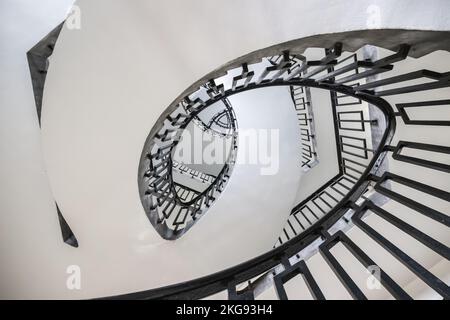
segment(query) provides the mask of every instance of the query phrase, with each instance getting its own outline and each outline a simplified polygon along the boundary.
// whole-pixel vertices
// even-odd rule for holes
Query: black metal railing
[[[308,87],[294,86],[290,86],[290,91],[300,128],[301,150],[301,166],[306,172],[318,163],[317,146],[313,111],[310,91]]]
[[[158,132],[151,137],[147,142],[148,147],[144,151],[140,166],[139,181],[141,200],[148,218],[156,230],[164,239],[171,240],[177,239],[190,229],[195,223],[208,209],[221,193],[229,179],[235,160],[237,149],[237,127],[235,115],[231,107],[224,98],[220,101],[224,104],[229,127],[223,131],[213,129],[213,125],[223,115],[220,111],[220,117],[213,115],[211,124],[204,129],[232,140],[229,154],[220,172],[215,176],[206,174],[193,169],[173,159],[173,153],[181,138],[183,131],[190,122],[195,119],[203,123],[199,116],[202,110],[194,107],[198,98],[194,102],[187,97],[184,101],[179,104],[177,110],[168,115],[160,126]],[[190,189],[189,186],[182,185],[174,180],[173,171],[187,175],[208,185],[203,191],[197,193],[187,201],[180,198],[179,188]],[[201,92],[211,92],[209,86],[203,86]]]
[[[201,115],[202,113],[193,116],[192,121],[205,132],[207,132],[213,136],[226,137],[230,137],[235,133],[236,127],[236,121],[233,109],[228,99],[224,98],[220,101],[223,105],[223,108],[219,108],[215,114],[209,116],[205,120]],[[211,85],[205,85],[205,89],[211,90]],[[188,110],[185,111],[188,112]]]
[[[443,259],[449,260],[450,250],[442,241],[383,207],[383,203],[396,203],[449,228],[449,212],[436,205],[435,198],[449,206],[450,193],[423,178],[427,175],[435,176],[450,173],[448,158],[450,149],[449,145],[432,143],[434,133],[449,136],[449,120],[429,117],[419,120],[406,112],[414,108],[449,107],[449,101],[450,73],[422,70],[419,60],[408,59],[408,53],[417,59],[439,49],[449,51],[450,47],[446,41],[449,33],[395,30],[378,30],[333,34],[332,38],[342,41],[329,49],[323,59],[311,61],[304,60],[286,77],[287,70],[294,67],[285,60],[257,75],[244,60],[255,61],[255,56],[276,56],[275,51],[290,48],[296,52],[302,52],[309,46],[327,45],[333,40],[327,35],[313,37],[268,49],[229,63],[228,68],[240,63],[242,72],[234,78],[231,88],[222,88],[221,93],[207,101],[196,101],[195,105],[200,109],[222,97],[246,90],[267,86],[282,85],[312,87],[330,90],[334,95],[334,105],[338,115],[336,119],[342,174],[337,176],[311,196],[305,204],[295,210],[301,216],[311,209],[309,203],[316,205],[320,199],[324,211],[311,226],[269,252],[235,267],[201,278],[163,288],[134,293],[113,298],[159,299],[203,298],[225,290],[231,299],[253,299],[262,291],[268,280],[274,287],[280,299],[288,298],[284,284],[297,275],[302,275],[312,298],[324,300],[327,296],[309,264],[310,257],[320,254],[348,293],[355,299],[367,299],[366,292],[336,257],[332,247],[342,244],[364,267],[377,265],[378,261],[346,232],[349,228],[363,232],[386,253],[401,263],[432,290],[444,299],[450,298],[450,291],[447,284],[365,220],[375,215],[420,243]],[[367,102],[371,107],[376,106],[383,116],[385,130],[377,140],[369,141],[355,135],[371,126],[379,125],[380,117],[375,123],[363,113],[353,110],[337,111],[351,104],[335,102],[348,96],[358,103]],[[338,59],[344,49],[353,55],[364,43],[397,51],[377,61],[359,60],[354,56],[347,58],[346,66],[340,66]],[[414,296],[391,275],[380,267],[380,284],[396,299],[409,299]],[[420,70],[389,76],[395,69],[396,63],[406,59]],[[412,189],[421,195],[419,199],[393,188],[397,184]],[[426,77],[426,82],[402,85],[404,81],[415,80]],[[419,94],[437,90],[431,93],[440,99],[430,99]],[[383,75],[383,79],[362,81],[377,75]],[[394,44],[396,39],[401,39],[406,44]],[[381,87],[394,84],[395,88],[386,89]],[[385,99],[395,95],[394,103]],[[408,126],[416,126],[412,132]],[[224,73],[220,70],[211,74]],[[428,39],[433,39],[432,47]]]
[[[171,150],[160,154],[160,149],[154,153],[149,153],[148,156],[149,169],[145,172],[143,182],[147,187],[144,193],[142,200],[145,206],[147,215],[155,228],[163,238],[170,240],[176,239],[186,232],[196,221],[212,204],[223,190],[230,176],[230,173],[235,160],[237,146],[236,141],[236,137],[233,137],[233,143],[230,154],[226,163],[220,172],[204,191],[186,201],[180,198],[180,193],[176,190],[182,186],[174,182],[172,174],[173,164]],[[185,189],[189,187],[185,186],[181,187]],[[171,148],[176,147],[174,143]]]

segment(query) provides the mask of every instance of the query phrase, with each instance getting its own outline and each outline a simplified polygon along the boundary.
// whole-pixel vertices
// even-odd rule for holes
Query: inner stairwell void
[[[449,151],[448,146],[436,144],[438,137],[434,137],[435,127],[446,128],[450,122],[441,118],[448,113],[448,73],[431,70],[437,68],[437,62],[444,62],[449,53],[420,51],[421,40],[418,32],[410,33],[410,42],[398,44],[388,50],[375,41],[371,44],[372,59],[359,59],[358,50],[354,53],[342,51],[346,44],[351,49],[351,43],[339,42],[325,50],[322,60],[309,61],[306,55],[293,60],[285,47],[279,63],[265,69],[253,82],[244,61],[241,75],[234,80],[244,80],[242,86],[234,85],[224,91],[232,94],[239,90],[250,90],[251,86],[293,84],[329,90],[335,115],[335,128],[339,167],[339,173],[293,209],[274,250],[250,262],[247,270],[241,265],[246,278],[236,281],[238,273],[234,274],[232,287],[226,286],[229,298],[238,299],[256,298],[272,287],[279,299],[289,298],[284,285],[300,275],[311,296],[318,299],[335,296],[336,286],[324,287],[313,268],[319,259],[328,266],[350,297],[357,299],[394,297],[399,299],[448,297],[448,246],[448,194],[445,187],[438,188],[435,183],[425,183],[420,177],[424,174],[446,184],[448,180],[438,178],[443,172],[448,174],[449,166],[446,160]],[[373,291],[363,285],[361,274],[364,268],[376,267],[383,290]],[[191,282],[201,286],[186,293],[190,295],[220,286],[212,276]],[[431,107],[413,120],[406,109]],[[420,138],[404,133],[410,126],[422,129]],[[132,294],[136,298],[165,292],[163,289]],[[260,269],[249,277],[250,264]],[[371,41],[356,34],[357,41]],[[415,45],[415,57],[408,57]],[[447,143],[448,135],[438,135]],[[388,259],[395,259],[397,263],[389,264]],[[398,263],[405,269],[400,274]],[[388,102],[393,95],[395,102]]]

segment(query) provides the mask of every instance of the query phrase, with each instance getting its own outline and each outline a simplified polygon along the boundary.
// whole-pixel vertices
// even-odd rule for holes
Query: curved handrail
[[[342,209],[347,208],[350,197],[354,196],[363,184],[367,181],[375,163],[384,150],[384,146],[388,144],[394,133],[396,124],[394,112],[391,106],[384,99],[363,93],[354,93],[347,87],[339,85],[327,84],[318,84],[308,80],[299,81],[293,80],[287,85],[297,85],[306,86],[329,90],[359,98],[376,106],[384,113],[386,120],[387,128],[381,140],[380,144],[367,168],[360,179],[340,202],[326,215],[319,220],[312,227],[296,237],[278,247],[273,249],[268,252],[246,262],[219,272],[200,278],[161,288],[154,289],[122,295],[107,297],[110,299],[193,299],[200,298],[217,293],[227,288],[227,283],[231,281],[241,282],[259,275],[266,270],[272,268],[281,262],[289,253],[294,254],[304,248],[313,241],[316,237],[321,235],[323,229],[332,225],[345,213]],[[275,82],[261,85],[264,87],[286,85],[285,83],[275,81]],[[251,87],[243,88],[244,91],[253,89]]]
[[[200,118],[198,114],[192,117],[192,121],[193,121],[204,131],[209,131],[213,135],[217,135],[221,137],[227,137],[231,136],[236,129],[236,120],[233,109],[227,99],[223,97],[222,101],[226,108],[214,114],[208,122],[207,124]],[[231,132],[225,133],[212,129],[213,123],[220,127],[224,129],[227,129]],[[219,121],[223,116],[227,116],[229,127],[222,125]]]
[[[291,85],[291,82],[298,85],[308,86],[321,85],[335,85],[330,79],[333,72],[329,72],[326,80],[320,82],[310,78],[337,63],[335,59],[341,55],[343,44],[337,41],[331,49],[326,49],[326,55],[322,60],[309,62],[302,58],[293,60],[288,50],[284,51],[279,55],[283,57],[279,63],[266,68],[259,74],[258,79],[254,80],[255,72],[248,69],[248,63],[255,63],[255,56],[259,57],[262,52],[266,52],[271,49],[264,49],[245,57],[246,59],[239,68],[243,68],[240,75],[233,77],[232,87],[225,90],[224,84],[216,84],[216,78],[210,78],[197,86],[190,86],[190,91],[170,105],[153,127],[144,145],[139,167],[138,182],[141,201],[150,221],[163,238],[167,239],[176,238],[180,236],[193,226],[195,220],[203,216],[202,206],[209,207],[210,200],[214,200],[213,191],[206,198],[195,205],[188,208],[193,218],[186,222],[187,212],[183,213],[183,220],[175,225],[176,233],[167,229],[167,224],[163,223],[166,215],[158,209],[170,195],[167,191],[166,177],[161,176],[161,170],[151,171],[159,163],[153,164],[171,152],[178,142],[171,137],[170,133],[183,131],[191,119],[211,105],[218,101],[243,91],[275,85]],[[372,67],[371,74],[381,73],[385,69],[391,67],[390,63],[404,59],[407,55],[409,47],[400,45],[396,54],[372,63],[366,63],[366,67]],[[219,70],[212,73],[217,76],[230,71],[227,65]],[[204,88],[209,97],[205,102],[197,96]],[[166,142],[173,141],[165,146],[159,146],[155,139]],[[318,66],[313,71],[305,72],[312,66]],[[287,72],[289,77],[283,79],[282,75]],[[177,221],[180,213],[179,209],[175,219]],[[185,225],[182,230],[178,230],[181,224]],[[238,85],[238,81],[244,81],[243,85]],[[147,181],[153,179],[159,184]],[[156,205],[146,205],[156,201]],[[146,169],[148,160],[150,169]],[[165,189],[161,189],[158,185],[163,185]],[[174,188],[169,188],[172,195]],[[268,76],[273,71],[274,75]],[[244,57],[236,60],[241,61]],[[219,193],[221,188],[216,189]]]

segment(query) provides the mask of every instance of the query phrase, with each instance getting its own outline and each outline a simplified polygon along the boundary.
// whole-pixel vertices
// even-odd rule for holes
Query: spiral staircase
[[[287,89],[298,129],[299,150],[296,162],[304,177],[314,178],[328,156],[319,152],[320,140],[315,128],[326,125],[333,134],[335,150],[337,173],[309,194],[299,193],[283,227],[266,252],[234,266],[205,276],[162,287],[108,296],[102,299],[228,299],[232,300],[285,299],[450,299],[450,232],[450,64],[450,32],[395,29],[376,29],[316,35],[281,43],[240,56],[205,75],[178,96],[147,129],[148,135],[142,149],[137,176],[140,202],[145,212],[147,222],[162,239],[175,245],[185,237],[195,235],[198,221],[205,216],[214,219],[212,207],[224,201],[222,194],[234,192],[229,186],[238,153],[239,119],[234,109],[233,97],[247,92],[282,87]],[[227,157],[220,170],[211,173],[183,162],[174,156],[184,134],[192,126],[215,138],[229,141]],[[39,123],[45,106],[43,99],[47,72],[51,74],[51,58],[63,23],[27,53]],[[83,241],[57,204],[57,214],[63,241],[74,249]],[[314,116],[320,108],[329,108],[315,100],[318,91],[328,99],[333,123],[323,124]]]
[[[322,88],[330,91],[335,119],[336,141],[339,147],[340,173],[294,208],[273,250],[257,258],[225,271],[203,278],[169,287],[120,296],[115,298],[203,298],[226,289],[229,299],[253,299],[273,285],[279,299],[288,299],[284,285],[294,277],[301,275],[311,296],[316,299],[325,299],[324,290],[316,281],[310,262],[317,255],[321,255],[353,299],[367,299],[366,295],[345,266],[333,255],[333,247],[342,246],[355,258],[353,262],[366,267],[378,265],[367,248],[370,241],[374,242],[403,265],[427,286],[445,299],[450,298],[450,290],[446,283],[396,244],[396,240],[385,236],[379,228],[385,224],[395,227],[396,233],[400,232],[429,249],[443,261],[448,262],[450,254],[446,241],[437,239],[414,218],[417,213],[442,226],[448,231],[450,221],[448,214],[450,195],[446,190],[434,186],[427,177],[449,173],[450,167],[448,160],[450,149],[445,143],[450,135],[446,130],[449,125],[448,92],[450,74],[445,67],[448,45],[445,33],[437,34],[431,32],[385,30],[383,40],[379,35],[381,31],[353,32],[333,35],[333,39],[340,41],[331,45],[329,37],[320,35],[256,52],[254,56],[278,56],[272,66],[265,68],[258,76],[248,70],[255,63],[252,56],[241,58],[229,65],[227,71],[240,68],[241,74],[235,77],[230,88],[222,88],[221,93],[207,101],[196,101],[206,107],[217,99],[260,87],[286,85],[292,88]],[[395,299],[412,299],[411,295],[381,268],[379,282]],[[324,47],[324,57],[319,60],[309,60],[305,51],[310,46]],[[379,58],[372,60],[361,57],[361,45],[369,45],[378,52]],[[440,72],[428,69],[428,57],[443,67]],[[361,132],[377,130],[379,135],[370,142]],[[362,109],[363,101],[377,109],[367,115]],[[447,118],[438,117],[439,108],[446,109]],[[437,144],[434,135],[437,131],[445,144]],[[314,119],[306,117],[302,118],[303,126]],[[362,232],[366,237],[364,241],[355,235]],[[377,225],[372,221],[375,216],[381,223]],[[420,116],[411,114],[420,109]]]

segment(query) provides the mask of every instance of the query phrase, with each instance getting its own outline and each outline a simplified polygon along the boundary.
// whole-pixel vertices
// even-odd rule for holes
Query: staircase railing
[[[190,167],[180,162],[173,160],[172,161],[172,170],[178,172],[183,175],[186,175],[191,178],[206,184],[213,184],[217,177],[212,175],[201,172]]]
[[[382,113],[386,129],[376,144],[370,148],[363,144],[357,148],[365,162],[361,165],[342,157],[343,176],[352,181],[339,192],[341,196],[331,208],[310,227],[267,253],[242,264],[206,277],[171,286],[120,296],[114,298],[185,298],[192,299],[203,298],[225,290],[231,299],[251,299],[261,292],[261,277],[270,278],[280,299],[287,298],[284,284],[296,275],[302,275],[312,296],[317,299],[325,299],[326,295],[308,266],[310,256],[320,254],[352,297],[358,299],[366,298],[365,293],[335,257],[331,249],[338,244],[344,245],[362,265],[367,267],[378,263],[346,234],[347,228],[357,228],[378,244],[439,295],[447,300],[450,296],[449,286],[387,238],[364,221],[367,214],[375,215],[398,228],[443,258],[449,260],[449,248],[423,231],[382,208],[374,194],[382,195],[384,201],[395,201],[447,227],[450,222],[449,216],[435,207],[420,202],[391,188],[386,182],[394,182],[411,188],[425,196],[432,196],[449,203],[450,195],[447,191],[425,183],[418,178],[421,174],[436,171],[449,174],[450,165],[438,157],[426,158],[412,155],[411,151],[429,152],[445,155],[450,154],[450,146],[426,143],[415,140],[402,138],[406,126],[424,127],[433,126],[443,134],[448,132],[449,121],[437,119],[415,119],[406,112],[414,108],[426,108],[436,106],[448,107],[449,101],[446,97],[433,100],[421,99],[419,93],[450,86],[450,73],[420,69],[391,77],[385,75],[392,71],[397,62],[407,59],[409,55],[418,58],[439,49],[449,51],[448,33],[398,30],[379,30],[374,31],[362,31],[312,37],[273,47],[236,60],[227,65],[228,70],[241,65],[242,73],[234,78],[230,89],[222,89],[221,97],[257,87],[284,85],[311,87],[327,89],[335,93],[335,101],[345,96],[376,106]],[[276,52],[289,49],[299,55],[308,47],[330,47],[325,57],[318,61],[305,61],[286,77],[287,68],[292,68],[287,60],[266,69],[258,78],[245,61],[257,61],[258,57],[284,55]],[[370,61],[348,58],[349,64],[340,67],[337,59],[343,50],[354,53],[366,43],[397,52],[381,59]],[[396,299],[411,299],[411,294],[384,271],[380,268],[380,283]],[[354,122],[363,127],[373,120],[360,117],[360,112],[354,113],[356,119],[348,118],[342,111],[337,119],[339,130],[345,130],[344,126]],[[399,162],[414,166],[415,175],[407,176],[392,172],[383,164]],[[329,193],[327,188],[336,189],[344,184],[344,178],[338,177],[311,198]],[[339,133],[340,153],[353,155],[346,151],[353,144],[345,141],[345,136]],[[361,84],[354,82],[383,73],[384,78]],[[416,80],[423,77],[432,80],[411,85],[401,85],[403,81]],[[394,95],[400,101],[409,101],[391,104],[384,99]],[[219,97],[215,97],[208,101],[197,101],[198,105],[206,106]],[[219,70],[204,78],[210,80],[224,71]],[[393,84],[396,88],[384,89],[380,87]],[[337,39],[341,42],[331,46],[332,39]],[[260,276],[259,280],[245,283]],[[401,39],[404,44],[398,43],[395,39]],[[403,130],[395,130],[399,124]],[[397,125],[396,118],[402,122]]]
[[[395,228],[443,260],[449,261],[450,250],[443,240],[410,219],[387,209],[385,203],[394,203],[410,210],[444,228],[450,228],[449,208],[450,194],[446,188],[450,170],[450,140],[450,120],[436,115],[435,110],[449,108],[450,66],[438,65],[439,71],[424,68],[418,59],[439,51],[450,51],[450,32],[378,29],[327,34],[291,41],[254,52],[230,62],[195,83],[178,97],[168,108],[151,131],[144,148],[139,174],[142,201],[153,224],[158,228],[166,218],[162,205],[175,194],[170,188],[171,159],[170,152],[176,146],[180,132],[194,116],[217,101],[243,91],[273,86],[295,86],[319,88],[331,91],[336,100],[344,96],[363,101],[377,108],[382,116],[376,119],[384,122],[385,129],[370,150],[364,143],[357,148],[364,156],[364,167],[342,158],[341,168],[352,183],[331,208],[307,229],[262,255],[236,266],[204,277],[173,285],[109,298],[150,299],[201,299],[226,290],[230,299],[253,299],[263,292],[267,283],[274,287],[280,299],[288,299],[285,284],[295,276],[302,275],[312,298],[326,299],[325,285],[320,283],[309,260],[320,255],[346,291],[355,299],[367,299],[367,293],[335,255],[333,248],[341,244],[363,267],[378,266],[380,284],[396,299],[410,299],[415,297],[408,288],[380,266],[380,261],[364,246],[369,241],[378,245],[384,253],[397,261],[441,298],[450,299],[449,285],[390,237],[369,223],[368,219],[375,216],[386,224]],[[349,58],[343,66],[339,58],[344,51],[353,54],[366,44],[395,52],[375,61]],[[225,166],[215,184],[203,194],[202,205],[214,199],[214,193],[222,190],[231,169]],[[293,63],[289,56],[302,56],[307,48],[326,48],[326,55],[320,60],[300,59]],[[251,68],[264,57],[282,56],[279,62],[258,73]],[[353,122],[363,126],[372,119],[361,118],[349,119],[342,112],[338,122],[339,131]],[[228,87],[218,79],[231,70],[241,70]],[[30,66],[39,70],[48,56],[32,56]],[[195,200],[185,216],[193,219],[202,212]],[[338,134],[342,155],[350,146],[343,135]],[[355,230],[365,235],[368,240],[356,240],[348,230]],[[415,66],[415,70],[405,70],[400,67],[405,59]],[[203,97],[201,91],[206,83],[210,84]],[[342,180],[335,180],[329,185],[337,187]],[[38,91],[44,86],[32,86]],[[364,84],[357,81],[369,79]],[[419,115],[411,110],[420,110]]]
[[[339,94],[332,91],[330,94],[336,137],[338,173],[317,190],[294,207],[288,220],[279,237],[275,246],[282,244],[306,230],[338,204],[359,179],[371,160],[374,152],[379,146],[379,141],[372,139],[372,132],[375,128],[382,133],[385,129],[382,119],[369,119],[369,107],[367,103],[359,98],[355,98],[344,94]],[[328,68],[328,74],[336,75],[342,73],[334,70],[345,70],[346,76],[359,75],[361,62],[358,57],[356,52],[338,60]],[[347,85],[352,87],[357,86],[361,82],[351,82]],[[327,76],[322,76],[321,79],[333,79]]]
[[[297,116],[297,118],[300,129],[301,151],[301,166],[305,172],[315,166],[318,162],[317,145],[314,121],[314,117],[311,98],[311,95],[309,87],[295,86],[289,86],[290,93]],[[296,71],[305,60],[305,57],[300,55],[292,56],[279,55],[268,58],[268,61],[274,66],[276,66],[285,59],[289,59],[291,65],[286,71],[288,75]]]

